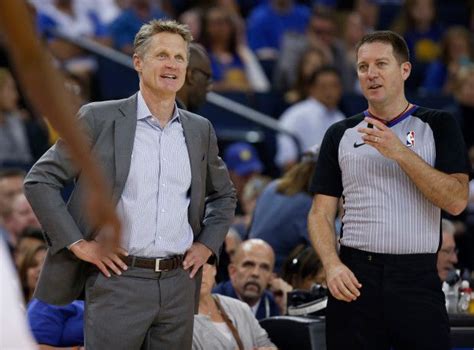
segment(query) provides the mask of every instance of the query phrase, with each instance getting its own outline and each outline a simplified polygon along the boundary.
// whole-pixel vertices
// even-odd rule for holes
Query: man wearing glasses
[[[445,282],[450,271],[454,270],[454,265],[458,262],[456,246],[454,238],[455,228],[451,221],[444,219],[442,221],[442,245],[438,253],[437,260],[437,268],[439,277],[441,281]]]
[[[177,93],[177,105],[181,108],[195,113],[206,100],[206,95],[211,90],[212,84],[212,73],[210,60],[205,49],[202,45],[195,43],[190,43],[189,48],[189,61],[186,73],[186,78],[183,86]]]

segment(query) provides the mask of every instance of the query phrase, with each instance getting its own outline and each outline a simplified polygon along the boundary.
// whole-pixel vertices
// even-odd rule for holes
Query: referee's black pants
[[[450,350],[449,322],[445,306],[445,300],[436,266],[437,254],[421,254],[399,255],[370,253],[347,247],[341,247],[341,259],[355,275],[362,285],[360,297],[355,301],[349,302],[339,301],[330,296],[326,313],[327,350],[370,350],[407,350],[411,349],[422,350]]]

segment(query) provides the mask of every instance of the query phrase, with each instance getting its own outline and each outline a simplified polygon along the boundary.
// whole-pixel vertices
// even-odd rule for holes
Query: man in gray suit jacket
[[[63,141],[58,141],[32,168],[25,181],[25,191],[44,229],[50,248],[34,296],[51,304],[67,304],[78,298],[85,287],[86,304],[85,321],[85,344],[87,349],[191,349],[193,317],[200,286],[201,267],[212,254],[216,257],[232,219],[235,207],[235,192],[224,164],[218,155],[216,136],[209,120],[177,108],[175,101],[176,93],[183,85],[188,61],[188,45],[192,38],[187,27],[172,21],[152,21],[141,28],[135,39],[134,66],[140,77],[140,91],[128,99],[88,104],[81,109],[79,115],[90,141],[91,150],[97,156],[110,183],[112,193],[123,228],[122,247],[107,253],[100,241],[106,237],[107,229],[92,227],[85,216],[83,201],[87,195],[80,171],[73,164]],[[62,200],[61,189],[73,179],[76,185],[67,205]]]

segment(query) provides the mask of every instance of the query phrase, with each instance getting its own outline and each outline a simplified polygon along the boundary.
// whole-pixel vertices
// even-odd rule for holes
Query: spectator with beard
[[[250,239],[242,243],[238,248],[229,267],[230,281],[219,284],[214,288],[213,292],[241,300],[248,304],[258,320],[269,317],[279,315],[285,310],[281,310],[282,304],[278,305],[275,299],[275,294],[282,295],[282,300],[286,300],[286,292],[293,288],[287,284],[282,280],[273,276],[273,270],[275,259],[273,248],[261,239]],[[269,286],[278,286],[278,291],[273,293],[266,289]]]

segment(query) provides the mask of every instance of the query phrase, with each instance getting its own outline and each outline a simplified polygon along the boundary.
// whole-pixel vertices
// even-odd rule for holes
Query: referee
[[[337,123],[328,130],[322,143],[316,173],[310,186],[315,195],[308,223],[312,243],[323,262],[331,295],[328,303],[326,332],[328,349],[418,349],[449,349],[449,323],[436,267],[437,255],[440,245],[441,209],[457,216],[466,207],[468,196],[468,165],[466,151],[461,132],[455,121],[448,113],[415,105],[406,100],[404,84],[411,70],[406,42],[398,34],[388,31],[378,31],[364,36],[357,47],[357,73],[363,93],[368,102],[368,109],[364,112]],[[344,212],[343,227],[340,237],[340,255],[336,249],[334,222],[339,199],[342,195]]]

